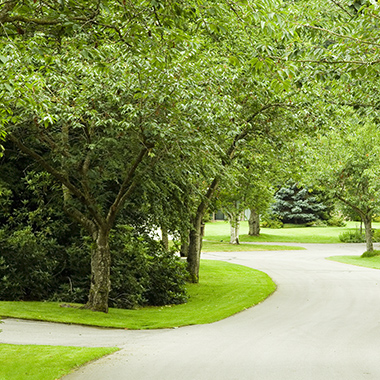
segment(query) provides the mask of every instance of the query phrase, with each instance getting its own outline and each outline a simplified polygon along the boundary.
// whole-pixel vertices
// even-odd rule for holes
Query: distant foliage
[[[269,217],[267,216],[265,217],[264,217],[262,222],[261,223],[261,227],[266,228],[278,229],[283,228],[283,222],[273,217]]]
[[[340,241],[346,243],[360,243],[365,242],[365,235],[358,230],[354,230],[356,231],[346,231],[340,234],[339,237]]]
[[[344,227],[346,226],[346,222],[345,222],[343,217],[341,216],[334,216],[332,217],[326,221],[326,223],[328,226],[335,227]]]
[[[314,222],[321,218],[326,219],[326,214],[327,206],[320,201],[315,193],[307,188],[299,187],[296,183],[288,187],[282,187],[275,195],[275,202],[272,207],[271,211],[273,215],[284,223],[303,224]]]

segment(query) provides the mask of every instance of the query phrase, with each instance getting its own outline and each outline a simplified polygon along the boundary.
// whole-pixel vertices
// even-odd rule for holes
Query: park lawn
[[[202,260],[200,274],[200,284],[188,284],[189,301],[185,304],[160,307],[148,307],[135,310],[127,310],[110,308],[108,315],[78,308],[60,307],[62,303],[50,302],[12,302],[4,301],[0,302],[0,316],[36,320],[107,327],[131,329],[142,329],[169,328],[188,325],[211,323],[225,318],[261,302],[276,290],[276,286],[267,274],[244,266],[213,260]]]
[[[69,373],[80,366],[90,361],[94,360],[118,350],[118,348],[99,348],[77,347],[26,345],[0,344],[0,380],[56,380]]]
[[[239,245],[233,244],[229,244],[228,242],[212,241],[208,241],[204,240],[202,244],[202,252],[233,252],[264,251],[268,251],[291,250],[303,250],[306,248],[295,246],[271,245],[262,244],[258,244],[240,243]]]
[[[375,269],[380,269],[380,256],[378,256],[363,258],[360,256],[333,256],[326,259],[339,262],[346,264],[354,265],[359,266]]]
[[[248,222],[246,221],[241,222],[240,238],[240,242],[274,242],[307,243],[330,243],[328,244],[341,243],[338,236],[343,232],[359,228],[360,222],[348,222],[346,227],[305,227],[291,226],[294,228],[283,228],[277,229],[261,228],[260,236],[248,236]],[[230,230],[229,223],[224,221],[208,222],[205,227],[205,240],[212,241],[216,241],[229,242],[230,238]],[[380,223],[374,223],[373,228],[380,228]]]

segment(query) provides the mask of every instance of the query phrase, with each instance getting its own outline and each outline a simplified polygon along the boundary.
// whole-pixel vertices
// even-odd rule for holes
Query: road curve
[[[339,380],[380,379],[380,270],[356,267],[325,260],[330,255],[361,254],[366,248],[360,244],[345,244],[329,245],[305,244],[306,251],[245,252],[204,254],[204,258],[224,260],[252,267],[268,273],[278,285],[277,291],[263,303],[229,318],[212,324],[161,330],[141,331],[112,330],[7,319],[1,326],[0,342],[24,344],[30,343],[87,346],[117,346],[121,348],[119,352],[83,367],[71,375],[66,376],[63,380],[103,380],[107,379],[160,380]]]

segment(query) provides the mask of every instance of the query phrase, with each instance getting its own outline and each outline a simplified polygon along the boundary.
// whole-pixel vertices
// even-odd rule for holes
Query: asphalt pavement
[[[119,346],[120,351],[84,366],[75,372],[62,379],[67,380],[149,380],[299,380],[380,380],[380,270],[358,267],[325,260],[330,255],[359,255],[366,249],[363,244],[303,244],[305,251],[236,252],[203,254],[203,258],[223,260],[248,266],[268,273],[277,284],[277,291],[261,304],[216,323],[170,329],[138,331],[106,329],[8,319],[1,325],[0,342],[19,344],[37,344],[83,346]]]

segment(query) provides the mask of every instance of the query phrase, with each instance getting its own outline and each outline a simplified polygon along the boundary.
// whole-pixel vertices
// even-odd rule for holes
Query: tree
[[[315,145],[316,151],[312,156],[317,164],[317,169],[320,173],[320,185],[327,189],[332,195],[353,209],[361,218],[365,227],[367,251],[373,251],[372,234],[372,216],[379,208],[378,194],[380,190],[379,171],[380,170],[378,128],[373,123],[362,120],[348,111],[345,116],[346,124],[341,126],[340,130],[321,137]]]
[[[284,223],[304,224],[316,221],[320,218],[322,213],[327,208],[324,204],[320,202],[311,189],[310,190],[306,187],[303,187],[298,184],[293,184],[280,188],[275,195],[275,200],[271,212]]]
[[[9,30],[5,29],[2,47],[4,56],[2,82],[8,85],[3,96],[7,114],[1,120],[7,131],[7,137],[19,150],[33,159],[58,182],[62,185],[65,211],[85,229],[93,241],[91,287],[87,307],[93,310],[107,312],[110,286],[110,261],[109,235],[121,211],[147,172],[163,153],[178,154],[196,148],[187,144],[191,135],[195,136],[200,118],[193,120],[202,105],[188,99],[198,99],[194,91],[199,91],[199,84],[190,79],[191,57],[195,52],[190,37],[185,42],[177,21],[186,22],[187,10],[178,9],[175,5],[155,7],[139,4],[131,11],[123,6],[111,11],[104,2],[97,2],[95,17],[77,19],[71,8],[85,12],[85,4],[71,4],[61,12],[58,8],[44,9],[46,16],[35,20],[19,14],[23,9],[18,2],[8,2],[1,9],[2,21],[12,29],[15,22],[33,26],[26,41],[16,35],[11,42],[12,49],[8,47]],[[70,28],[55,19],[56,11],[70,24]],[[119,28],[114,26],[117,21],[126,20]],[[50,25],[46,31],[39,30],[41,25]],[[115,21],[111,25],[105,22],[111,18]],[[35,150],[36,140],[41,147]],[[122,50],[116,43],[128,48]],[[91,34],[87,34],[87,27],[91,28]]]

